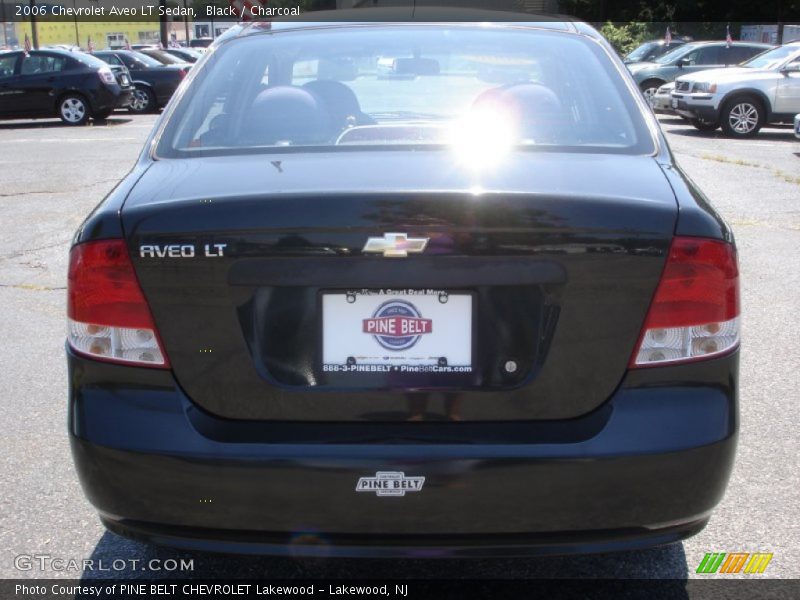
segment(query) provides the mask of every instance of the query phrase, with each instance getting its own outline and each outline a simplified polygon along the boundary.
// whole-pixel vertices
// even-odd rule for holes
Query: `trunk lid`
[[[332,153],[274,154],[156,161],[141,178],[123,207],[122,220],[133,261],[179,384],[192,401],[214,414],[237,419],[328,421],[393,421],[409,419],[513,420],[571,418],[593,410],[610,396],[622,380],[656,286],[674,230],[678,210],[674,194],[653,157],[584,154],[518,153],[493,172],[474,173],[454,166],[445,152],[341,152]],[[322,292],[388,289],[463,291],[472,298],[473,372],[457,376],[324,373],[322,366]],[[424,252],[399,259],[361,253],[368,238],[398,232],[430,240]],[[504,367],[510,359],[518,365],[512,374]]]

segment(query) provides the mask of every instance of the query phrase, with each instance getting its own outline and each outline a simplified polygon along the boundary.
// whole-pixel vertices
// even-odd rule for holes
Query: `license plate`
[[[121,79],[121,83],[124,87],[125,86],[129,85],[129,81],[127,77],[126,76],[122,76]]]
[[[677,108],[678,106],[678,101],[677,99],[673,99],[672,98],[671,103],[672,108]]]
[[[466,293],[451,293],[441,290],[389,290],[383,289],[323,293],[322,298],[322,353],[323,371],[348,373],[469,373],[472,369],[472,349],[473,295]]]

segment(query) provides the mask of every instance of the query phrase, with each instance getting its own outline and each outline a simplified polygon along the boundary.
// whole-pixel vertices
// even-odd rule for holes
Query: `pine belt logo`
[[[406,477],[404,472],[386,471],[379,471],[372,477],[363,477],[359,478],[355,490],[357,492],[373,492],[378,496],[404,496],[408,492],[417,492],[421,491],[425,481],[425,476],[414,476]]]
[[[385,349],[399,351],[413,347],[421,338],[421,336],[432,333],[432,319],[423,318],[419,310],[410,302],[403,300],[390,300],[380,305],[371,318],[363,319],[362,332],[374,335],[374,339]]]
[[[773,553],[706,553],[704,557],[697,568],[696,573],[703,574],[714,574],[718,573],[733,574],[743,573],[748,574],[757,574],[764,573],[773,556]]]

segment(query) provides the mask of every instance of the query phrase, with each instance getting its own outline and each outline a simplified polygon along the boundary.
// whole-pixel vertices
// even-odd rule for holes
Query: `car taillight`
[[[637,347],[631,359],[630,367],[634,368],[697,360],[716,356],[734,349],[739,344],[739,280],[736,253],[732,245],[722,241],[688,237],[675,237],[672,243],[662,275],[648,312]]]
[[[76,245],[71,249],[68,279],[68,340],[71,347],[78,352],[95,358],[128,364],[167,368],[169,364],[161,343],[148,305],[142,292],[123,240],[104,240]]]
[[[112,71],[108,68],[103,67],[98,70],[98,75],[103,83],[108,84],[113,84],[117,82]]]
[[[178,72],[180,73],[180,78],[183,79],[188,73],[188,69],[182,69]]]

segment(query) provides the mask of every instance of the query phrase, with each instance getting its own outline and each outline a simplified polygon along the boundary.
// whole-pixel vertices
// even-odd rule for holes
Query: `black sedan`
[[[106,119],[114,109],[127,106],[131,101],[134,89],[126,69],[114,72],[107,64],[87,54],[56,49],[31,50],[27,55],[22,51],[0,52],[0,119],[59,117],[65,123],[71,125],[82,125],[92,118],[96,120]]]
[[[172,55],[181,60],[190,63],[196,63],[202,56],[202,52],[188,48],[170,48],[163,49],[165,53]]]
[[[68,290],[69,435],[81,484],[108,529],[123,535],[188,549],[301,555],[402,556],[521,555],[630,549],[673,542],[701,531],[725,491],[735,454],[738,426],[739,275],[732,232],[674,161],[656,120],[614,49],[586,23],[346,23],[319,25],[273,21],[270,27],[243,24],[228,31],[151,134],[135,168],[81,226],[71,249]]]
[[[158,48],[147,48],[139,50],[139,52],[148,56],[156,60],[162,64],[170,65],[171,64],[177,64],[186,66],[196,61],[190,61],[171,52],[167,50],[163,50]]]
[[[94,52],[95,56],[112,65],[123,65],[129,70],[135,89],[129,110],[138,113],[153,112],[164,106],[169,100],[188,72],[191,65],[183,63],[170,65],[166,65],[138,51],[116,50],[105,50]]]

